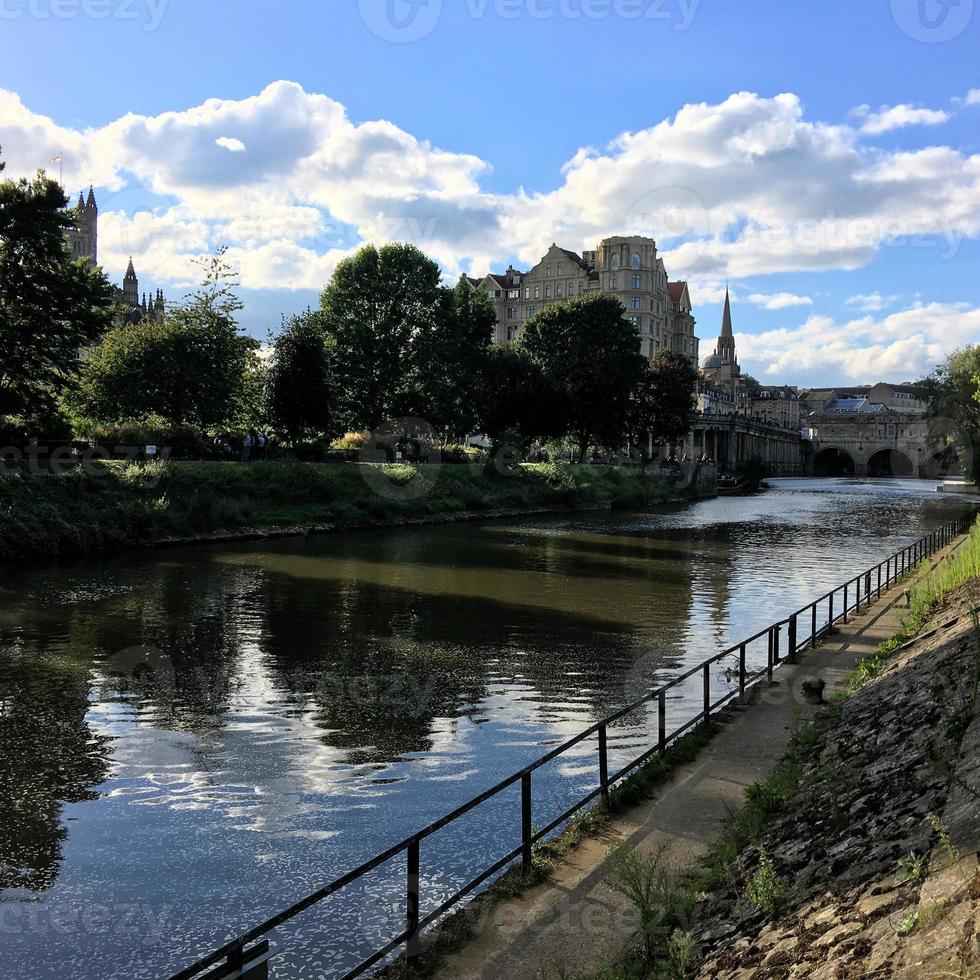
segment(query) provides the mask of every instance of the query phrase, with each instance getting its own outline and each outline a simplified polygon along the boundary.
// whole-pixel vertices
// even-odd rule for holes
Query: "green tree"
[[[957,430],[957,443],[969,453],[972,466],[971,478],[980,479],[980,346],[972,346],[955,351],[927,378],[917,383],[918,395],[928,404],[930,417],[937,420],[949,420]]]
[[[391,244],[378,248],[369,244],[338,265],[331,280],[321,295],[321,307],[328,332],[335,342],[336,372],[339,384],[341,418],[347,429],[374,429],[418,402],[419,365],[414,362],[415,343],[419,336],[435,331],[443,303],[439,267],[413,245]]]
[[[77,409],[79,414],[105,422],[138,421],[159,417],[174,426],[190,424],[206,429],[236,421],[254,399],[249,392],[257,371],[257,341],[240,333],[234,316],[242,306],[234,292],[233,276],[222,251],[203,262],[204,278],[201,288],[166,315],[162,322],[148,320],[116,327],[107,332],[100,344],[84,352]]]
[[[623,306],[616,298],[593,292],[561,304],[548,306],[525,324],[521,343],[542,368],[547,381],[560,393],[568,408],[568,430],[578,445],[580,459],[584,461],[589,445],[618,449],[625,441],[628,433],[628,412],[632,393],[642,379],[646,362],[640,353],[640,340],[636,327],[623,317]]]
[[[334,368],[334,342],[326,333],[321,312],[308,311],[286,321],[275,341],[268,371],[268,406],[270,419],[274,425],[285,430],[292,440],[302,440],[312,436],[331,438],[340,433],[337,419]]]
[[[695,367],[688,358],[674,352],[659,349],[631,396],[629,414],[629,433],[635,444],[641,444],[648,434],[656,444],[674,445],[684,439],[690,429],[692,412],[695,406],[695,388],[698,375]]]
[[[532,359],[523,346],[492,346],[485,352],[478,374],[478,384],[475,399],[477,414],[476,427],[490,438],[495,446],[507,445],[524,455],[532,441],[559,438],[566,433],[568,425],[568,408],[563,393],[552,386],[539,363]]]
[[[33,180],[0,181],[0,385],[0,414],[36,418],[50,413],[60,396],[74,385],[77,374],[79,351],[99,337],[111,324],[114,307],[113,289],[102,273],[86,260],[71,260],[66,235],[75,222],[73,212],[65,209],[68,202],[60,187],[40,171]]]

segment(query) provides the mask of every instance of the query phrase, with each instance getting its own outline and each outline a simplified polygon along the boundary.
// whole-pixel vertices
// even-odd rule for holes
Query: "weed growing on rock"
[[[897,863],[899,868],[903,873],[903,881],[917,881],[922,879],[925,873],[926,861],[925,857],[914,852],[910,852],[908,856],[899,859]]]
[[[759,868],[749,881],[744,894],[745,900],[754,908],[770,916],[775,915],[782,906],[788,891],[788,882],[777,874],[774,864],[764,847],[760,847],[760,863]]]

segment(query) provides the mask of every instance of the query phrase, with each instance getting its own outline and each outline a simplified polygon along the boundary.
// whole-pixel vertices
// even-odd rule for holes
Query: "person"
[[[257,446],[256,455],[257,459],[262,460],[266,459],[266,445],[267,441],[265,433],[260,430],[257,434]]]
[[[242,461],[246,463],[251,462],[252,452],[254,442],[251,431],[247,431],[244,436],[243,441]]]

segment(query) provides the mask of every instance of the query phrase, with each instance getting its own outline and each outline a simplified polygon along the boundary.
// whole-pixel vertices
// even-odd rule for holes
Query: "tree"
[[[476,394],[477,427],[491,439],[495,446],[510,444],[523,455],[532,441],[562,437],[567,430],[568,407],[561,392],[552,387],[540,364],[532,359],[522,346],[493,346],[484,353]]]
[[[972,479],[980,479],[980,346],[972,346],[955,351],[927,378],[917,383],[918,394],[928,405],[930,418],[948,420],[958,430],[956,442],[971,454]]]
[[[71,260],[66,235],[75,222],[71,211],[66,210],[67,199],[59,186],[40,171],[33,180],[0,181],[0,386],[0,415],[17,415],[36,418],[51,411],[60,396],[76,382],[79,350],[97,339],[111,324],[114,309],[113,288],[101,272],[84,259]]]
[[[191,424],[206,429],[226,424],[246,410],[253,373],[257,371],[257,341],[240,333],[234,316],[242,306],[234,292],[233,275],[221,252],[203,262],[204,278],[200,289],[167,314],[161,323],[150,319],[109,330],[99,345],[84,352],[77,410],[82,414],[101,421],[140,421],[159,416],[172,426]]]
[[[548,306],[525,324],[521,342],[532,358],[540,364],[546,378],[562,396],[568,407],[568,425],[584,461],[589,445],[596,444],[606,448],[619,448],[626,439],[628,427],[628,412],[631,394],[641,380],[646,362],[640,353],[640,340],[636,327],[624,318],[622,305],[617,298],[593,292],[561,304]]]
[[[739,386],[741,393],[748,397],[753,397],[758,393],[762,386],[760,382],[752,376],[744,373],[739,380]]]
[[[270,420],[288,433],[291,439],[300,440],[313,436],[331,438],[340,432],[337,420],[334,369],[334,342],[326,333],[321,312],[308,311],[286,321],[275,342],[268,372],[267,400]]]
[[[494,309],[483,292],[475,292],[462,278],[454,290],[442,289],[437,316],[426,321],[412,340],[409,361],[411,365],[404,405],[407,414],[422,418],[444,434],[461,438],[475,430],[479,414],[476,407],[481,370],[487,350],[491,345],[496,318]]]
[[[374,429],[416,402],[420,367],[413,359],[415,340],[421,335],[435,330],[442,303],[439,267],[413,245],[389,244],[379,249],[370,244],[339,264],[320,298],[327,331],[334,341],[342,423],[350,429]]]
[[[631,398],[629,414],[629,433],[634,443],[640,444],[645,436],[651,436],[654,443],[673,445],[684,439],[690,429],[692,412],[695,406],[694,396],[698,371],[688,358],[674,352],[659,350],[643,375]]]

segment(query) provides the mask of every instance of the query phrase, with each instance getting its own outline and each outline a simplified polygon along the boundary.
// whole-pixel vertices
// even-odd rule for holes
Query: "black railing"
[[[533,847],[598,797],[608,798],[614,785],[735,698],[743,698],[748,690],[764,679],[770,683],[779,665],[807,648],[813,647],[837,625],[865,608],[918,565],[968,529],[976,517],[976,512],[948,523],[798,610],[793,614],[703,662],[551,750],[539,759],[417,832],[172,976],[171,980],[203,980],[247,976],[250,969],[269,960],[269,943],[264,937],[283,924],[335,894],[395,857],[405,853],[405,929],[340,978],[356,978],[404,945],[409,964],[419,959],[423,931],[494,875],[519,859],[525,872],[531,871]],[[427,915],[420,914],[421,843],[441,829],[518,783],[521,797],[520,843],[486,868]],[[548,824],[535,830],[533,826],[532,776],[538,769],[591,737],[596,736],[600,784]],[[608,727],[640,708],[657,702],[657,742],[618,771],[609,772]],[[701,674],[703,694],[702,711],[667,734],[667,693]],[[712,668],[727,660],[731,663],[722,675],[728,688],[722,697],[712,700]],[[764,659],[758,648],[765,644]]]

